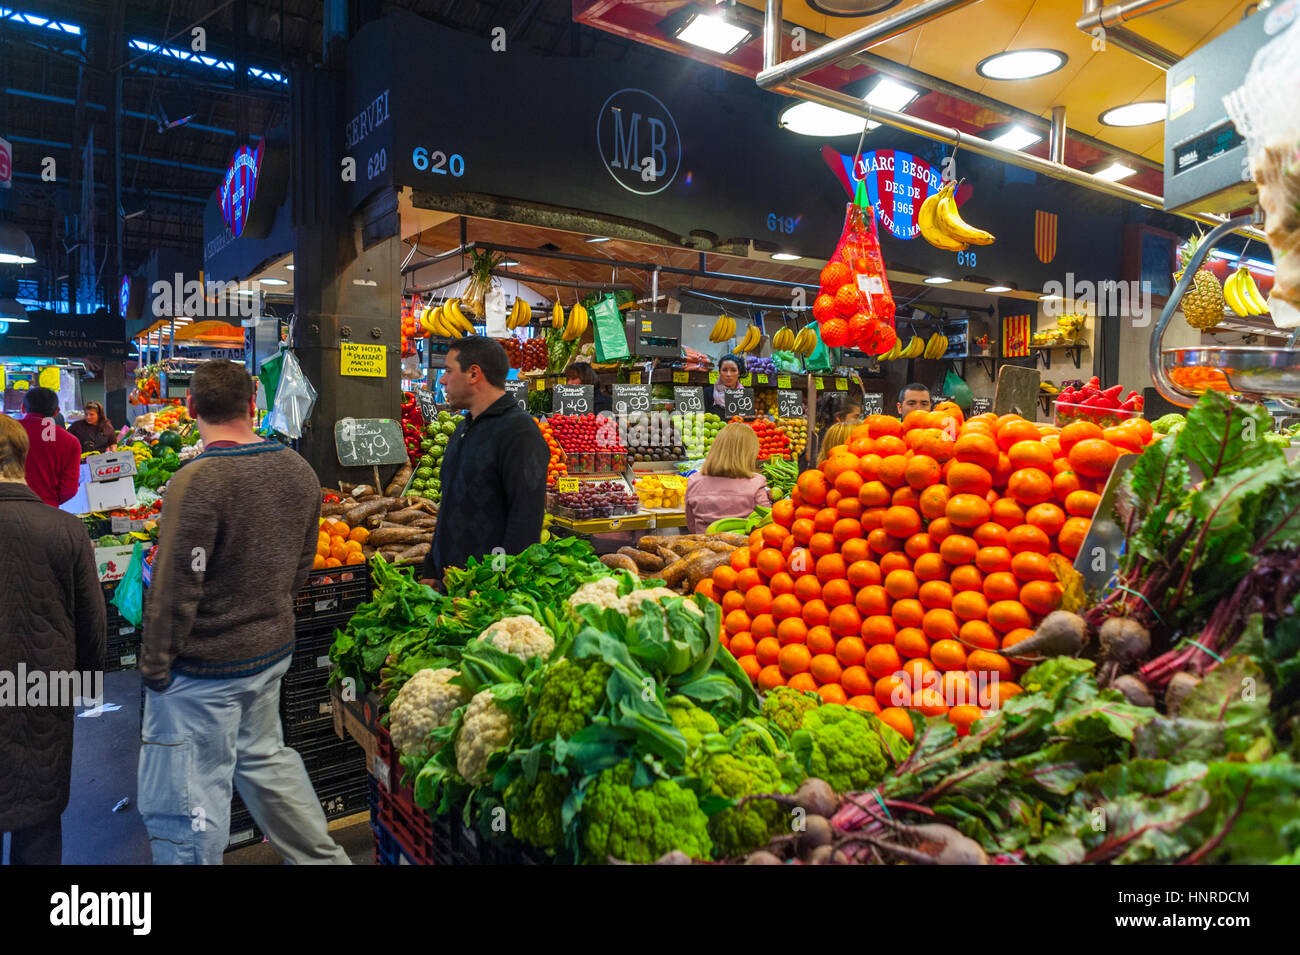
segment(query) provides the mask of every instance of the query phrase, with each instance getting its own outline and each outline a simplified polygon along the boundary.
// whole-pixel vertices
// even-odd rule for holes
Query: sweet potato
[[[356,526],[367,518],[373,515],[386,513],[389,506],[394,500],[393,498],[381,497],[374,497],[356,505],[344,512],[340,520],[352,527]]]
[[[428,553],[431,546],[430,542],[426,542],[417,543],[403,551],[399,556],[399,560],[416,559],[425,557]]]
[[[677,588],[682,583],[689,568],[690,562],[687,558],[681,557],[663,568],[657,575],[663,579],[669,588]]]
[[[376,495],[376,489],[368,485],[359,485],[354,488],[352,492],[353,497],[360,501]]]
[[[729,552],[725,554],[709,551],[702,556],[690,562],[686,573],[685,586],[688,593],[693,592],[700,581],[710,576],[716,568],[729,561]]]
[[[401,526],[382,526],[370,533],[368,541],[374,546],[382,548],[386,545],[391,545],[403,543],[413,544],[426,534],[420,529]]]
[[[658,571],[664,566],[664,561],[661,555],[649,553],[629,546],[618,548],[617,553],[627,556],[637,567],[641,571]]]
[[[599,559],[604,565],[616,569],[623,569],[639,576],[638,568],[635,562],[631,558],[624,554],[620,553],[609,554],[601,555]]]
[[[422,507],[417,506],[405,508],[400,510],[390,510],[386,516],[386,520],[391,523],[402,524],[409,524],[421,517],[429,517],[428,513]]]
[[[347,509],[347,505],[340,502],[323,502],[321,506],[321,517],[336,517],[344,513]]]
[[[748,539],[745,535],[731,532],[722,532],[708,535],[707,540],[729,544],[734,547],[748,546]]]
[[[405,489],[407,483],[410,479],[413,472],[412,466],[408,463],[399,468],[385,488],[385,495],[396,497]]]

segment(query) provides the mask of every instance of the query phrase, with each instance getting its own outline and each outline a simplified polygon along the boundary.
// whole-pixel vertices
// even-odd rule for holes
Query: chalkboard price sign
[[[752,390],[748,388],[739,388],[725,390],[724,409],[728,417],[738,415],[744,417],[754,415],[754,403]]]
[[[984,397],[972,397],[970,412],[971,417],[992,411],[993,403],[992,399]]]
[[[778,390],[778,416],[788,418],[803,417],[805,413],[803,398],[800,392],[793,390]]]
[[[377,418],[343,418],[335,423],[336,450],[339,462],[345,466],[365,466],[402,463],[408,460],[400,424],[393,419]]]
[[[673,388],[674,396],[675,410],[680,413],[703,413],[705,409],[703,401],[703,388],[699,386],[678,386]]]
[[[627,384],[615,383],[612,387],[612,410],[617,414],[623,414],[635,412],[648,412],[651,407],[651,386],[647,384]]]
[[[527,403],[527,398],[528,384],[526,380],[518,379],[512,379],[505,382],[506,393],[515,399],[521,410],[527,412],[528,408]],[[426,413],[426,421],[430,420]]]
[[[593,386],[589,385],[573,386],[556,384],[553,390],[553,413],[578,415],[591,413],[594,406]]]
[[[436,420],[438,412],[434,398],[431,392],[424,388],[418,388],[415,393],[420,411],[423,418],[426,423]]]
[[[884,394],[877,392],[867,392],[863,397],[863,407],[862,411],[863,415],[880,414],[884,412]]]

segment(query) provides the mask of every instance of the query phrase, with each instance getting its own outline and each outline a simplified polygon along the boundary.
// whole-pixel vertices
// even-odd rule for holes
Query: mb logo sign
[[[635,194],[649,196],[662,192],[675,178],[682,162],[682,144],[676,123],[668,109],[658,98],[643,90],[628,88],[613,93],[603,104],[598,117],[597,140],[602,160],[608,172],[621,187]]]

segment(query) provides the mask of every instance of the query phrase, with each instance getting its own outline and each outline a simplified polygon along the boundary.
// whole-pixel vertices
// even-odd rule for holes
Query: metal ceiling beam
[[[1164,71],[1180,61],[1179,56],[1123,26],[1124,22],[1173,5],[1182,0],[1131,0],[1127,3],[1115,3],[1104,7],[1101,0],[1084,0],[1084,12],[1076,23],[1077,28],[1091,36],[1098,36],[1096,31],[1101,30],[1100,39],[1130,53]]]

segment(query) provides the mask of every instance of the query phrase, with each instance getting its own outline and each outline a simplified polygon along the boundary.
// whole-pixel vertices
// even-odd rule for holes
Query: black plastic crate
[[[366,769],[364,752],[359,750],[351,740],[339,740],[332,732],[331,734],[297,744],[291,746],[302,758],[309,776],[314,779],[322,772],[328,771],[340,765],[345,765],[353,768],[360,767],[360,771],[364,774]]]
[[[290,730],[301,732],[309,728],[318,728],[317,724],[323,724],[329,727],[332,733],[332,704],[329,690],[322,680],[319,686],[313,685],[297,688],[281,686],[281,720],[287,734]]]
[[[366,811],[368,806],[367,791],[364,769],[352,771],[345,777],[330,785],[314,784],[315,790],[327,820]]]
[[[295,634],[293,656],[286,678],[302,674],[320,674],[323,678],[328,676],[331,666],[328,654],[334,640],[334,626],[318,629],[314,627]]]
[[[281,694],[288,693],[297,694],[310,689],[324,688],[328,686],[329,669],[324,667],[317,667],[295,671],[291,668],[282,679],[281,686]]]
[[[295,597],[295,622],[320,619],[329,616],[336,617],[340,615],[349,616],[356,607],[370,599],[372,585],[367,565],[359,564],[356,569],[338,568],[314,572],[310,576],[307,584]]]
[[[104,672],[113,672],[138,668],[141,645],[139,638],[116,641],[110,641],[106,647]]]

